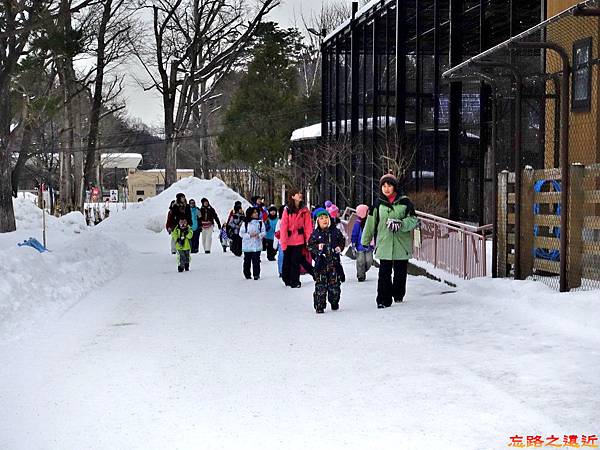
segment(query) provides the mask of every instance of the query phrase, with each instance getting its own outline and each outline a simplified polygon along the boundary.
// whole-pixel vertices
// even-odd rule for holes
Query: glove
[[[386,225],[389,230],[393,233],[397,233],[402,227],[402,220],[398,219],[387,219]]]

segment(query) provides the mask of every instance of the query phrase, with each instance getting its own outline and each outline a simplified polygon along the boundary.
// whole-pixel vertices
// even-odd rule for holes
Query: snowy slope
[[[42,211],[28,199],[19,198],[13,200],[17,227],[17,232],[0,234],[0,340],[13,339],[25,333],[42,318],[53,315],[72,304],[93,289],[101,286],[114,277],[120,270],[122,258],[127,251],[126,247],[105,233],[92,232],[86,227],[83,215],[79,212],[73,212],[58,218],[46,214],[48,252],[41,254],[30,247],[17,247],[18,243],[30,237],[36,238],[42,243]]]
[[[185,193],[187,200],[194,199],[199,207],[201,198],[207,198],[218,213],[220,220],[225,220],[235,201],[242,201],[244,208],[249,206],[248,202],[219,179],[203,180],[193,177],[180,180],[159,195],[134,204],[129,204],[127,209],[112,216],[97,226],[101,229],[119,231],[149,230],[157,233],[163,231],[170,202],[175,199],[177,193]]]

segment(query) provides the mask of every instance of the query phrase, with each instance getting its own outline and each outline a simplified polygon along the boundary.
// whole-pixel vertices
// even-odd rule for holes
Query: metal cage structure
[[[444,72],[442,76],[452,84],[485,84],[491,93],[492,108],[490,157],[494,232],[493,273],[498,276],[513,276],[517,279],[536,278],[562,291],[600,287],[600,179],[600,91],[600,1],[588,0],[556,13],[549,18]]]
[[[539,23],[545,16],[545,2],[538,0],[377,0],[369,3],[360,9],[354,6],[352,16],[326,37],[322,44],[322,116],[320,137],[294,144],[296,156],[316,151],[319,155],[334,154],[322,158],[318,184],[314,190],[318,200],[331,199],[343,207],[372,202],[377,192],[377,181],[384,172],[397,169],[407,192],[429,190],[448,192],[448,218],[483,224],[490,223],[492,217],[489,160],[492,91],[486,83],[472,84],[458,80],[448,83],[441,76],[443,72]],[[344,151],[339,150],[339,139],[344,141]]]

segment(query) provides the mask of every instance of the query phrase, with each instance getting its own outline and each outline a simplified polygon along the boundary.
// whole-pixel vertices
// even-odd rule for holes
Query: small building
[[[165,188],[165,169],[158,169],[142,170],[130,169],[127,179],[128,193],[128,202],[137,202],[160,194]],[[194,169],[177,169],[177,181],[194,176]]]

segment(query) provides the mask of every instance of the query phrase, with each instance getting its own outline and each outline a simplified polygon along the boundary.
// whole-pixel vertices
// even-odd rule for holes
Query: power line
[[[116,144],[109,144],[96,147],[96,151],[107,150],[113,150],[127,148],[160,145],[166,145],[166,139],[155,136],[153,140],[130,143]],[[293,108],[284,112],[262,115],[259,120],[274,120],[292,116],[301,113],[320,111],[320,106],[316,107],[306,108],[295,110]],[[210,138],[219,137],[221,133],[213,133],[207,134],[194,133],[172,138],[170,140],[178,142],[202,138]],[[107,139],[138,135],[135,131],[125,132],[101,135],[101,138]],[[68,149],[61,147],[57,147],[51,150],[31,152],[31,156],[43,154],[45,155],[49,154],[60,153]],[[87,152],[87,146],[78,146],[68,150],[72,153]],[[233,123],[251,125],[255,122],[250,119],[241,119],[233,121]],[[17,154],[23,152],[20,150],[16,150],[12,152]],[[158,130],[155,127],[154,131]]]

